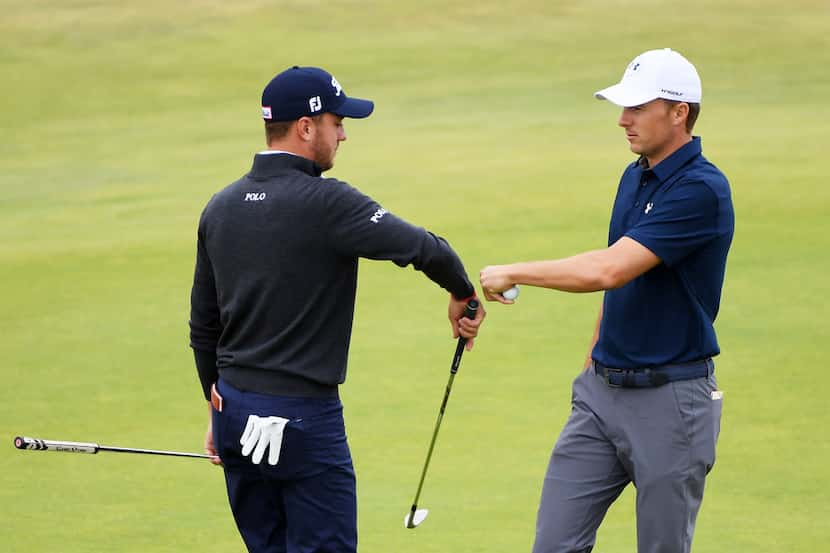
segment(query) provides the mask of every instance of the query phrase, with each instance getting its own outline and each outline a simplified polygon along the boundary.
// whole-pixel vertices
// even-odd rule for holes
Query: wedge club
[[[404,521],[405,528],[415,528],[423,522],[429,513],[428,509],[418,509],[418,503],[433,450],[451,390],[455,376],[458,371],[462,355],[464,351],[467,339],[463,337],[459,337],[457,345],[450,369],[450,374],[441,405],[418,486],[411,509],[406,515]],[[480,302],[472,298],[467,304],[464,316],[470,319],[474,319]]]

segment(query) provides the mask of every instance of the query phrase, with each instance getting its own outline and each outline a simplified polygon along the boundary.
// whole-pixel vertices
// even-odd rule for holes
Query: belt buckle
[[[623,388],[624,376],[622,379],[620,384],[616,384],[611,382],[608,375],[612,373],[616,374],[623,375],[625,371],[624,369],[617,369],[605,367],[604,374],[604,379],[607,386],[614,388]]]
[[[647,378],[652,388],[653,387],[659,387],[669,382],[668,376],[663,372],[654,370],[646,369],[645,372]]]

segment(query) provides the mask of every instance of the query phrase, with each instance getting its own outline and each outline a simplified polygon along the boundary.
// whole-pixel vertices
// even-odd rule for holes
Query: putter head
[[[405,516],[404,523],[405,528],[415,528],[421,524],[424,521],[428,514],[428,509],[418,509],[414,511],[415,512],[411,511]]]

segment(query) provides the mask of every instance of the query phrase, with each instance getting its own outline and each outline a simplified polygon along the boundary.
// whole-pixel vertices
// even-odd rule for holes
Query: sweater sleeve
[[[195,359],[200,380],[205,397],[209,397],[210,386],[218,379],[218,373],[216,365],[216,348],[222,331],[214,275],[205,245],[204,235],[205,229],[204,213],[200,222],[197,243],[197,254],[193,285],[191,293],[190,334],[190,345],[194,350]]]
[[[330,203],[327,210],[328,226],[334,246],[340,254],[377,260],[389,260],[402,267],[411,265],[449,292],[457,299],[464,299],[474,294],[474,289],[458,256],[445,239],[422,228],[413,225],[383,208],[372,199],[345,183],[331,179]]]

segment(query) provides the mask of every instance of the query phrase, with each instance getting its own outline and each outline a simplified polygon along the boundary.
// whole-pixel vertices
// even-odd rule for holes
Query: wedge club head
[[[418,509],[409,512],[405,517],[404,522],[405,528],[415,528],[421,524],[424,521],[428,514],[428,509]]]

